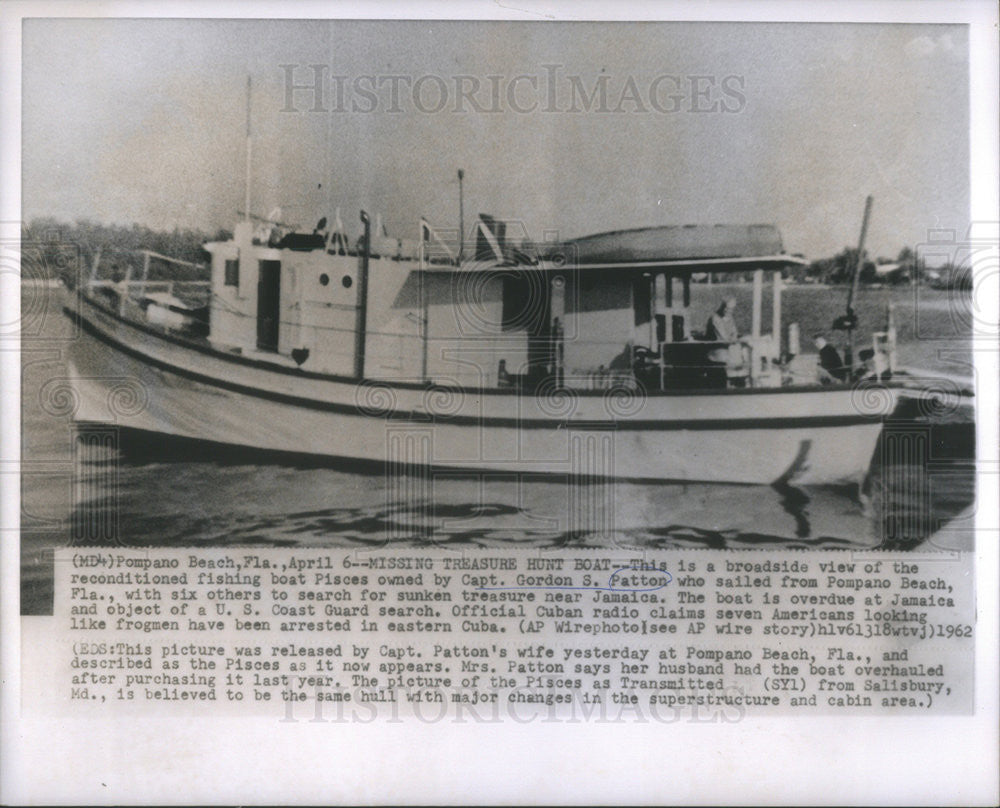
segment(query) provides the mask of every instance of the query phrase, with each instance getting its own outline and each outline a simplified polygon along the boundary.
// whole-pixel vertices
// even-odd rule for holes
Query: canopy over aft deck
[[[419,262],[421,270],[442,273],[492,270],[501,267],[508,270],[608,270],[627,273],[659,271],[680,277],[698,273],[739,273],[757,269],[776,270],[807,263],[803,258],[785,254],[779,230],[772,224],[733,225],[673,225],[617,230],[563,241],[535,242],[511,238],[506,223],[481,213],[475,227],[475,248],[469,258],[460,261],[453,249],[422,218]]]
[[[656,267],[678,272],[742,272],[752,269],[778,269],[786,266],[806,263],[801,259],[784,253],[780,233],[775,225],[686,225],[630,229],[596,234],[564,242],[545,249],[541,256],[543,264],[566,264],[596,269],[642,270]]]
[[[791,266],[803,266],[809,263],[805,259],[784,254],[753,257],[741,257],[618,262],[600,263],[567,260],[557,256],[550,260],[542,260],[537,267],[545,270],[574,269],[647,272],[662,271],[680,276],[701,273],[743,273],[755,270],[779,270]]]
[[[805,264],[804,259],[784,253],[779,230],[773,225],[690,225],[630,229],[598,234],[559,243],[529,245],[516,252],[505,250],[499,238],[493,248],[496,265],[508,272],[541,272],[549,279],[542,284],[546,313],[528,339],[537,343],[534,364],[547,366],[561,384],[575,378],[602,377],[615,368],[639,379],[650,389],[683,386],[725,386],[727,376],[743,385],[781,385],[782,342],[781,307],[782,272],[786,267]],[[692,308],[691,284],[701,276],[721,275],[753,276],[750,331],[731,344],[717,343],[708,330],[699,330],[712,311]],[[772,277],[771,334],[765,334],[762,321],[764,276]],[[739,359],[720,364],[715,355],[723,353]],[[798,327],[788,343],[797,353]],[[721,383],[706,377],[713,369],[721,373]],[[489,263],[480,261],[477,268],[489,269]]]

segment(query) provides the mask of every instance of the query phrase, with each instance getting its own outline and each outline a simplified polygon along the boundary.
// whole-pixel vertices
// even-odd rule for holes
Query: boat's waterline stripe
[[[873,425],[880,422],[881,418],[860,413],[845,415],[708,419],[657,419],[653,420],[623,419],[580,420],[515,418],[438,414],[431,411],[408,411],[394,410],[374,415],[359,406],[301,397],[224,380],[178,366],[150,356],[112,337],[83,317],[67,308],[64,312],[78,321],[83,330],[114,349],[147,365],[202,384],[253,397],[302,408],[382,420],[498,428],[642,431],[671,431],[686,430],[709,431],[775,430],[825,428],[858,425]],[[340,382],[347,385],[357,385],[353,382]]]
[[[209,451],[212,460],[218,461],[220,453],[227,453],[233,462],[244,464],[271,459],[292,465],[296,464],[341,469],[354,474],[360,473],[375,476],[385,476],[388,459],[380,458],[265,448],[160,432],[120,424],[119,429],[123,438],[133,437],[147,447],[150,441],[161,440],[184,448],[188,460],[192,451]],[[735,482],[704,478],[614,475],[615,483],[645,485],[656,484],[690,485],[695,484],[734,487],[770,485],[789,485],[789,480],[802,464],[808,452],[810,441],[805,440],[800,443],[798,455],[789,470],[772,482],[750,481]],[[469,473],[498,472],[505,475],[510,473],[510,467],[501,460],[494,464],[425,462],[392,458],[393,470],[404,470],[415,474],[424,472],[430,466],[439,475],[468,479]],[[534,468],[527,471],[518,471],[519,478],[525,481],[537,480],[549,482],[560,479],[572,480],[573,484],[594,485],[607,485],[608,474],[581,470],[543,470]]]

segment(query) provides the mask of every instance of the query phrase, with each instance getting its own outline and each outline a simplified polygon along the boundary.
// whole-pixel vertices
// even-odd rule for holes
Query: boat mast
[[[464,208],[463,189],[464,171],[459,168],[457,173],[459,186],[459,243],[457,263],[460,266],[463,257],[464,241]]]
[[[251,77],[248,73],[247,79],[246,114],[246,137],[245,180],[245,188],[244,211],[245,221],[249,222],[251,218],[251,177],[252,155],[251,120]]]
[[[364,227],[363,246],[359,260],[359,269],[356,311],[356,318],[354,363],[354,376],[359,381],[364,380],[365,368],[365,358],[367,322],[367,305],[369,265],[371,249],[371,225],[370,218],[366,211],[362,210],[359,215]]]
[[[873,196],[869,195],[866,200],[853,275],[847,298],[846,313],[843,322],[847,335],[847,346],[845,352],[844,362],[850,374],[853,369],[853,332],[857,325],[857,319],[853,307],[853,300],[857,293],[859,278],[863,260],[863,253],[873,200]]]

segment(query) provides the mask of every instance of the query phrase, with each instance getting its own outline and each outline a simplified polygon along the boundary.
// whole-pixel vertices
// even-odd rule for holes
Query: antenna
[[[251,77],[248,73],[247,78],[246,113],[246,155],[245,178],[245,188],[244,211],[246,221],[250,221],[251,213],[251,177],[252,155],[251,120]]]
[[[463,257],[464,241],[464,208],[463,189],[464,171],[459,168],[457,172],[459,187],[459,245],[457,262],[460,266]]]
[[[333,196],[334,162],[332,145],[333,139],[333,123],[334,115],[330,114],[327,118],[326,149],[326,168],[324,180],[327,184],[326,189],[326,196],[324,212],[328,214],[333,204]],[[330,58],[330,64],[336,64],[334,45],[333,22],[328,21],[328,38]]]
[[[851,286],[849,290],[847,305],[847,313],[849,316],[853,314],[853,300],[857,293],[859,277],[863,260],[863,252],[872,206],[873,202],[873,198],[870,194],[866,199],[861,230]]]

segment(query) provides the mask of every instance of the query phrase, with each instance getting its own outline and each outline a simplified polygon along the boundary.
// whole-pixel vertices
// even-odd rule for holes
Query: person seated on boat
[[[734,317],[736,306],[736,299],[731,296],[723,300],[706,324],[705,337],[707,341],[727,344],[708,351],[707,359],[709,367],[707,373],[709,385],[713,387],[725,387],[731,378],[738,378],[744,365],[744,358],[742,346],[739,342],[739,333]]]
[[[887,359],[884,353],[869,349],[859,351],[858,358],[862,364],[853,374],[852,381],[868,380],[873,381],[889,381],[891,377]]]
[[[605,385],[610,387],[620,384],[631,384],[634,380],[633,372],[634,354],[634,344],[632,340],[628,340],[625,344],[623,351],[614,357],[608,364],[608,375],[605,381]]]
[[[498,382],[498,387],[505,388],[515,387],[515,383],[513,378],[509,372],[508,372],[505,359],[500,359],[499,361],[497,378]]]
[[[734,317],[737,300],[733,297],[729,297],[721,302],[719,306],[706,323],[705,336],[707,341],[732,343],[737,341],[739,336]]]
[[[815,334],[814,343],[819,353],[819,366],[818,370],[820,381],[825,384],[843,382],[847,375],[847,370],[839,353],[835,347],[828,342],[823,334]]]

